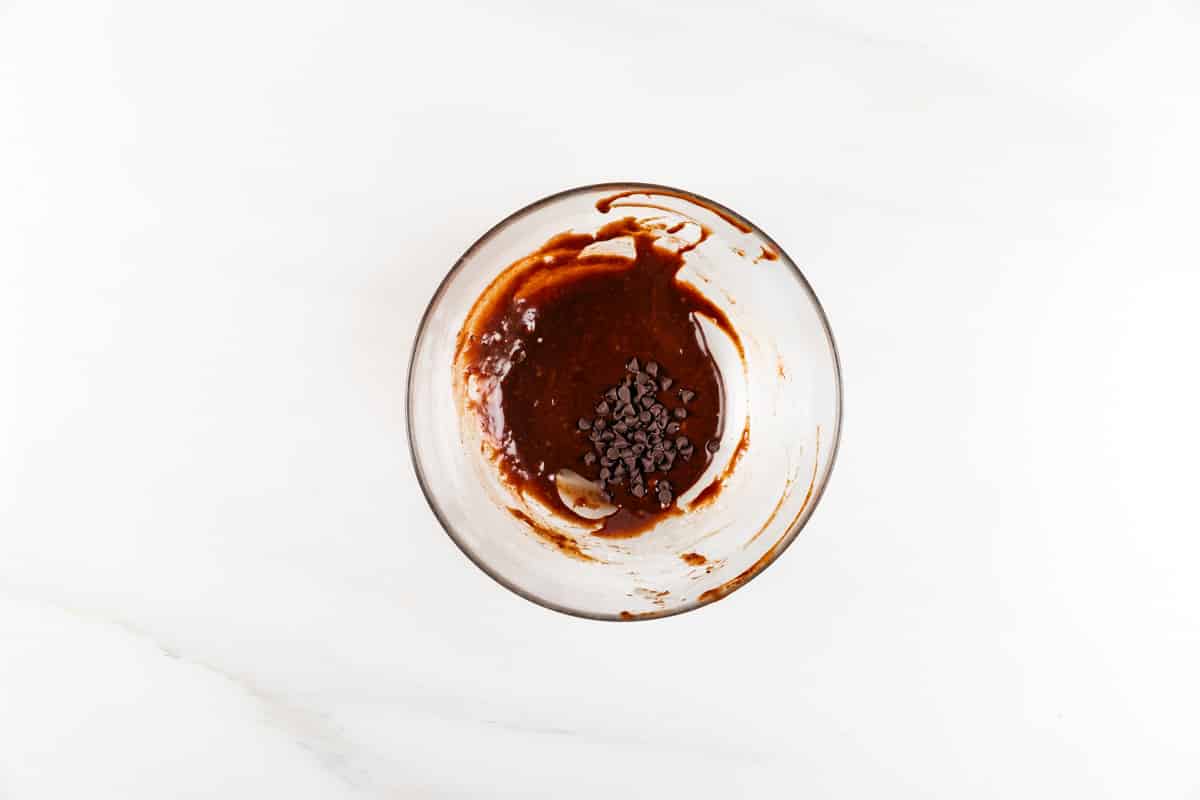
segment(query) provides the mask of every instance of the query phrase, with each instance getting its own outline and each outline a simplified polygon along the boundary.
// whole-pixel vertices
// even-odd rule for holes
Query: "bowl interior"
[[[840,430],[841,386],[837,352],[823,310],[801,272],[772,240],[739,215],[707,199],[679,190],[647,184],[609,184],[573,189],[540,201],[505,219],[473,245],[449,273],[428,307],[414,346],[409,377],[408,418],[411,447],[419,481],[439,521],[463,552],[497,581],[529,599],[559,611],[599,619],[638,619],[678,613],[724,597],[746,583],[790,544],[812,513],[833,465]],[[723,488],[715,497],[633,539],[602,538],[566,523],[545,531],[529,525],[482,457],[455,396],[453,365],[456,336],[476,298],[503,269],[563,231],[591,232],[621,216],[675,218],[700,223],[712,233],[688,255],[678,278],[698,287],[727,314],[742,340],[743,355],[713,339],[727,394],[726,439],[709,473],[725,472]],[[680,497],[686,504],[704,486]]]

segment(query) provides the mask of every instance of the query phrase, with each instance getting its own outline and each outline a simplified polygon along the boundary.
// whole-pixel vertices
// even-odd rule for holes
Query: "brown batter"
[[[681,387],[690,390],[684,418],[671,417],[695,447],[686,458],[676,458],[667,472],[646,472],[644,493],[637,497],[628,484],[606,487],[618,511],[604,520],[599,535],[628,536],[645,531],[664,515],[680,513],[672,502],[664,509],[659,481],[668,481],[672,499],[684,493],[703,473],[713,455],[705,445],[720,438],[724,424],[722,379],[693,314],[706,315],[740,344],[724,313],[691,287],[674,280],[686,253],[709,235],[702,226],[699,240],[689,244],[670,236],[682,227],[627,218],[614,221],[593,235],[569,233],[556,236],[532,254],[509,267],[481,294],[458,336],[455,364],[461,384],[479,387],[467,404],[480,420],[504,481],[565,515],[571,512],[559,498],[553,476],[564,467],[595,481],[601,477],[600,466],[589,453],[593,444],[579,421],[595,417],[597,402],[626,375],[630,359],[656,363],[672,385],[655,393],[657,402],[679,408]],[[623,238],[634,245],[635,259],[585,250],[589,245]]]

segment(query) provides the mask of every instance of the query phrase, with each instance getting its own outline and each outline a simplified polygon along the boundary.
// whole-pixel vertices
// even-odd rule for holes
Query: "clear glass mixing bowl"
[[[410,444],[417,477],[435,516],[463,553],[500,584],[536,603],[571,615],[604,620],[646,619],[684,612],[721,598],[748,582],[786,549],[809,520],[828,480],[838,447],[842,409],[842,388],[837,351],[825,313],[802,272],[773,240],[734,211],[692,193],[656,184],[598,184],[569,190],[535,202],[501,221],[470,247],[441,282],[422,319],[411,356],[407,408]],[[486,489],[489,467],[464,431],[453,373],[456,336],[477,297],[499,273],[555,235],[568,230],[592,232],[618,217],[690,220],[711,230],[710,237],[686,255],[686,277],[724,310],[741,337],[745,357],[717,352],[728,400],[726,429],[749,432],[746,448],[723,447],[717,456],[736,458],[716,499],[630,539],[603,538],[575,528],[540,533],[507,509],[504,500]]]

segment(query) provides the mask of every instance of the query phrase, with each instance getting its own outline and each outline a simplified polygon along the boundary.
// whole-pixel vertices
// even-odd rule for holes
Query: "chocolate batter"
[[[628,218],[616,220],[594,234],[563,233],[508,268],[481,294],[458,336],[455,364],[462,387],[470,387],[468,408],[478,416],[504,481],[566,516],[573,512],[560,500],[553,476],[563,468],[602,483],[617,512],[605,518],[597,535],[628,536],[645,531],[664,515],[680,513],[673,500],[692,486],[706,469],[724,427],[722,378],[693,314],[706,315],[741,346],[725,314],[691,287],[674,280],[686,254],[709,234],[702,226],[699,240],[689,244],[673,236],[681,227]],[[670,438],[685,437],[689,446],[677,451],[667,470],[656,465],[635,480],[600,481],[604,449],[593,438],[598,405],[623,379],[652,362],[660,377],[657,383],[643,382],[643,391],[667,411],[674,427]]]

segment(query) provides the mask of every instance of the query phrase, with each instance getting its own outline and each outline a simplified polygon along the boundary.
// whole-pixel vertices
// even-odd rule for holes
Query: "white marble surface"
[[[1197,377],[1198,12],[1195,3],[890,3],[867,0],[732,4],[516,2],[506,4],[335,2],[96,3],[0,1],[0,798],[75,798],[1200,797],[1200,528],[1196,525]],[[413,484],[403,422],[404,367],[418,315],[441,275],[478,233],[515,207],[559,188],[613,178],[679,184],[719,199],[761,223],[805,268],[831,315],[846,368],[847,421],[840,462],[810,528],[775,566],[730,599],[680,618],[629,625],[590,623],[546,612],[502,590],[468,563],[442,534]]]

